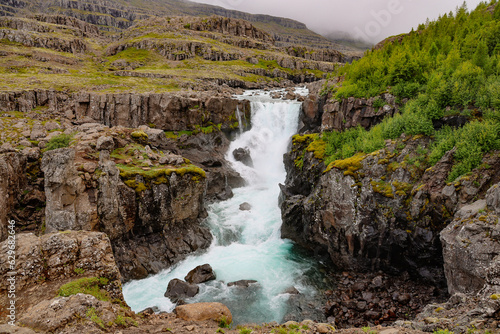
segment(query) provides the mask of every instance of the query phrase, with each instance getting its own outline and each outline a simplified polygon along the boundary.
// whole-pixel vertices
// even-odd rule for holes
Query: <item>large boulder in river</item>
[[[251,285],[249,284],[254,284],[259,283],[255,280],[238,280],[240,281],[231,282],[227,284],[230,288],[232,286],[243,287],[248,287]]]
[[[210,320],[219,321],[224,318],[228,324],[232,322],[232,315],[229,309],[224,304],[220,303],[212,302],[214,303],[199,303],[184,305],[179,306],[175,308],[175,312],[179,318],[188,321],[201,321]]]
[[[247,202],[245,202],[241,204],[240,203],[239,210],[244,211],[250,211],[251,209],[251,205]]]
[[[209,264],[206,264],[198,266],[196,268],[190,271],[184,279],[189,283],[192,284],[197,284],[206,282],[211,280],[215,280],[216,276],[212,268]]]
[[[241,162],[247,166],[252,167],[253,167],[253,161],[250,154],[250,150],[247,148],[238,148],[233,151],[233,156],[235,159],[236,160]]]
[[[199,287],[195,284],[191,284],[183,281],[179,279],[174,279],[169,282],[166,293],[163,295],[175,303],[179,301],[180,299],[193,297],[199,293]]]

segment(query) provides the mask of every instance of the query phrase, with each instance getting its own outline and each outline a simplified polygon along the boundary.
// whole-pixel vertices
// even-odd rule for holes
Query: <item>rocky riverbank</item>
[[[446,181],[451,168],[454,150],[449,151],[438,163],[431,167],[428,163],[429,140],[422,136],[403,136],[396,140],[387,140],[384,148],[371,154],[358,154],[348,159],[335,161],[327,166],[323,161],[326,145],[319,134],[295,135],[291,149],[284,159],[287,172],[287,181],[282,187],[281,204],[283,221],[282,236],[293,240],[316,254],[329,257],[339,270],[346,271],[345,277],[340,277],[340,288],[330,293],[325,312],[339,325],[348,326],[395,322],[413,328],[432,331],[442,328],[461,333],[473,328],[497,328],[497,313],[500,307],[496,302],[498,262],[496,258],[498,244],[494,232],[498,223],[498,191],[500,156],[497,151],[486,155],[481,166],[468,175],[452,183]],[[368,129],[399,109],[395,101],[390,95],[368,100],[354,99],[335,102],[320,94],[318,83],[315,92],[305,100],[302,131],[343,130],[359,125]],[[455,126],[461,126],[457,119],[444,119],[434,125],[439,127],[442,122]],[[445,304],[440,304],[446,296],[446,286],[451,299]],[[374,102],[379,99],[385,102],[377,108]],[[415,322],[410,320],[417,314]],[[423,307],[431,301],[431,306]]]

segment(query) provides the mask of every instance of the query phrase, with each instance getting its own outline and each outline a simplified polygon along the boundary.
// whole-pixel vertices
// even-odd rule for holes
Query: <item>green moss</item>
[[[344,171],[344,175],[355,176],[357,171],[363,167],[362,161],[365,159],[366,155],[362,153],[357,153],[357,154],[349,158],[341,160],[336,160],[330,163],[327,168],[324,172],[325,173],[329,172],[331,169],[336,168]]]
[[[386,181],[380,180],[382,181],[371,181],[371,184],[374,192],[381,194],[386,197],[390,198],[394,198],[394,196],[391,184],[384,182]]]
[[[135,131],[131,133],[131,137],[138,142],[142,144],[146,144],[148,141],[148,136],[144,131],[140,130],[139,131]]]
[[[309,143],[319,138],[319,134],[307,134],[305,135],[295,135],[292,137],[292,141],[294,145],[302,143]]]
[[[489,299],[496,300],[500,299],[500,294],[493,294],[489,297],[491,298]]]
[[[309,145],[306,150],[309,152],[314,152],[314,156],[316,159],[323,160],[325,156],[326,148],[326,142],[321,139],[317,139],[312,141]]]
[[[105,286],[110,282],[107,278],[99,277],[91,277],[89,278],[82,278],[63,285],[59,288],[58,293],[59,296],[67,297],[73,295],[80,293],[92,295],[98,299],[104,301],[110,301],[109,293],[101,288]]]
[[[413,187],[411,184],[403,182],[395,181],[393,181],[392,184],[394,187],[396,191],[396,195],[404,197],[411,193],[411,191]]]

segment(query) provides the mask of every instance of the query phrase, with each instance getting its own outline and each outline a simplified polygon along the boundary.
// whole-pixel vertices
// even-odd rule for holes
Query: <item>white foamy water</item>
[[[169,299],[163,296],[169,281],[175,278],[183,279],[190,270],[201,264],[210,263],[217,276],[217,280],[200,285],[200,293],[185,302],[218,301],[228,305],[233,315],[234,323],[258,323],[282,320],[287,311],[287,302],[289,295],[282,292],[293,286],[302,293],[313,295],[316,291],[302,280],[304,273],[312,268],[312,262],[303,259],[292,252],[292,242],[280,238],[281,214],[278,206],[279,184],[284,182],[286,176],[283,164],[283,155],[286,151],[292,135],[296,133],[301,103],[294,101],[271,100],[268,93],[247,92],[241,98],[251,99],[252,115],[252,128],[232,142],[226,158],[233,163],[233,167],[246,179],[248,186],[234,190],[234,197],[226,201],[213,204],[208,208],[209,216],[206,221],[214,236],[214,241],[210,248],[200,255],[192,256],[173,267],[157,275],[141,280],[128,283],[123,288],[125,299],[134,311],[140,311],[148,307],[156,306],[163,311],[171,312],[175,306]],[[249,149],[255,167],[248,167],[235,160],[232,155],[233,150],[240,147]],[[257,280],[258,284],[246,289],[238,287],[227,287],[226,283],[245,279]],[[247,201],[253,208],[249,211],[239,211],[239,204]],[[307,94],[302,89],[297,93]]]

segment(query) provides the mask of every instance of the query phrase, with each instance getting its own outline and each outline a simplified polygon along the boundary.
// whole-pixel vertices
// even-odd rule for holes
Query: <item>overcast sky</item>
[[[305,23],[311,30],[323,34],[338,31],[346,32],[353,36],[375,43],[389,36],[407,32],[425,22],[427,18],[436,19],[439,15],[450,12],[463,3],[463,0],[197,0],[195,1],[256,14],[267,14],[295,19]],[[467,0],[466,2],[469,10],[473,9],[479,4],[481,0]]]

